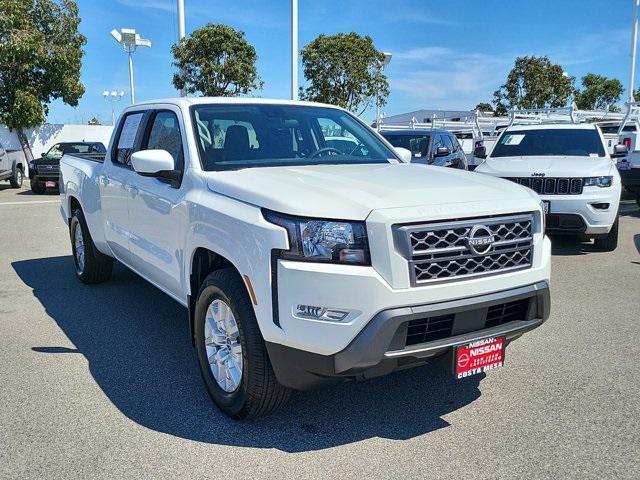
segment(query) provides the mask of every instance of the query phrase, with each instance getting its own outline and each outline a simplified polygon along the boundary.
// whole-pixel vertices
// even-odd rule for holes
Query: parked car
[[[12,188],[19,188],[22,186],[25,169],[24,153],[20,150],[7,150],[0,142],[0,180],[5,180],[9,181]]]
[[[97,142],[62,142],[56,144],[45,153],[43,153],[41,158],[36,159],[29,163],[29,175],[31,186],[31,190],[36,194],[44,194],[47,188],[58,188],[59,174],[59,166],[60,158],[65,154],[70,153],[83,155],[87,156],[104,155],[106,151],[104,144]]]
[[[534,190],[544,202],[546,213],[546,228],[549,233],[578,235],[583,238],[594,239],[597,247],[607,251],[613,251],[618,245],[618,212],[621,193],[621,180],[614,160],[608,153],[600,130],[593,124],[552,123],[533,125],[512,125],[502,133],[491,153],[475,172],[508,179]],[[619,145],[615,150],[615,155],[622,155],[626,147]],[[484,155],[483,150],[476,155]]]
[[[446,130],[442,129],[399,129],[387,130],[383,129],[379,132],[391,145],[409,150],[412,154],[412,163],[419,163],[431,165],[448,167],[466,170],[468,168],[465,154],[458,140],[453,134]]]
[[[109,280],[115,258],[187,308],[188,325],[206,387],[213,401],[231,417],[248,418],[270,412],[285,401],[291,388],[304,390],[347,380],[363,380],[439,358],[458,379],[503,365],[505,345],[545,322],[549,315],[550,242],[544,235],[542,208],[536,194],[516,184],[453,170],[406,163],[378,134],[346,110],[323,104],[257,99],[182,98],[138,104],[125,109],[104,159],[65,154],[61,161],[61,213],[69,229],[76,275],[85,284]],[[361,145],[351,155],[326,143],[321,125],[332,124]]]
[[[617,155],[618,159],[617,165],[621,178],[622,186],[631,194],[636,197],[636,201],[640,207],[640,125],[637,118],[626,123],[620,133],[621,122],[602,122],[598,124],[603,133],[603,136],[610,153],[615,155],[614,149],[619,145],[623,145],[627,148],[628,152],[625,156]]]

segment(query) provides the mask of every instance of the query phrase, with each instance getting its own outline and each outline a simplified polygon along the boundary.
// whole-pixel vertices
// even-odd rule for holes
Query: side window
[[[435,152],[436,153],[438,148],[446,146],[444,142],[443,135],[441,134],[437,134],[434,139],[433,145],[432,148],[432,152],[435,156]]]
[[[112,156],[111,159],[114,164],[130,168],[130,159],[135,147],[135,142],[139,127],[144,115],[144,112],[135,113],[127,114],[121,124],[117,139],[115,143],[116,147],[112,152]]]
[[[452,152],[456,151],[456,145],[450,135],[443,135],[444,139],[444,145],[448,148],[450,152]]]
[[[157,149],[164,150],[170,153],[174,160],[177,170],[183,170],[184,160],[182,139],[178,119],[175,113],[168,111],[161,111],[156,114],[149,131],[148,139],[143,149]]]

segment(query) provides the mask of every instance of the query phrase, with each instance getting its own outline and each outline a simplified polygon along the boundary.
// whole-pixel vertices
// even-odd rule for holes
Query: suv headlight
[[[597,186],[602,188],[607,187],[611,187],[613,178],[612,176],[601,176],[599,177],[592,177],[584,178],[584,186]]]
[[[281,251],[281,258],[303,261],[339,263],[358,265],[369,265],[371,264],[365,223],[361,222],[297,217],[264,210],[263,214],[266,220],[287,229],[289,244],[289,250]]]

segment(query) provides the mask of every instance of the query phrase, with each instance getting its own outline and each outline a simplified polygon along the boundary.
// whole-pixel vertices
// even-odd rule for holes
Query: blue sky
[[[577,79],[588,72],[616,77],[627,85],[632,1],[628,0],[464,0],[457,1],[417,0],[299,0],[300,48],[320,34],[354,31],[372,36],[378,49],[393,52],[393,58],[386,72],[391,86],[391,94],[383,111],[389,115],[425,108],[468,109],[480,102],[491,100],[493,91],[502,84],[517,55],[547,55]],[[76,109],[58,102],[52,103],[48,120],[52,122],[84,123],[95,114],[104,121],[110,121],[111,107],[101,96],[105,89],[125,90],[127,94],[117,109],[128,103],[128,73],[126,56],[109,34],[112,28],[131,27],[153,42],[153,48],[139,50],[134,57],[137,100],[176,96],[171,80],[173,71],[170,48],[177,38],[175,0],[78,0],[82,19],[81,30],[88,38],[81,77],[87,91]],[[259,53],[258,70],[265,84],[260,97],[289,98],[289,30],[290,0],[185,0],[187,8],[187,33],[207,23],[225,23],[242,30]],[[371,120],[374,112],[366,112],[364,116]]]

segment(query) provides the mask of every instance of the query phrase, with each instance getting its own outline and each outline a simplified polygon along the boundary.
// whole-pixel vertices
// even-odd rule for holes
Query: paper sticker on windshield
[[[142,119],[143,115],[142,113],[138,114],[133,114],[126,117],[120,136],[118,143],[118,149],[128,149],[133,148],[138,128]]]
[[[518,145],[521,143],[525,136],[524,134],[505,134],[502,139],[501,144],[506,145]]]

